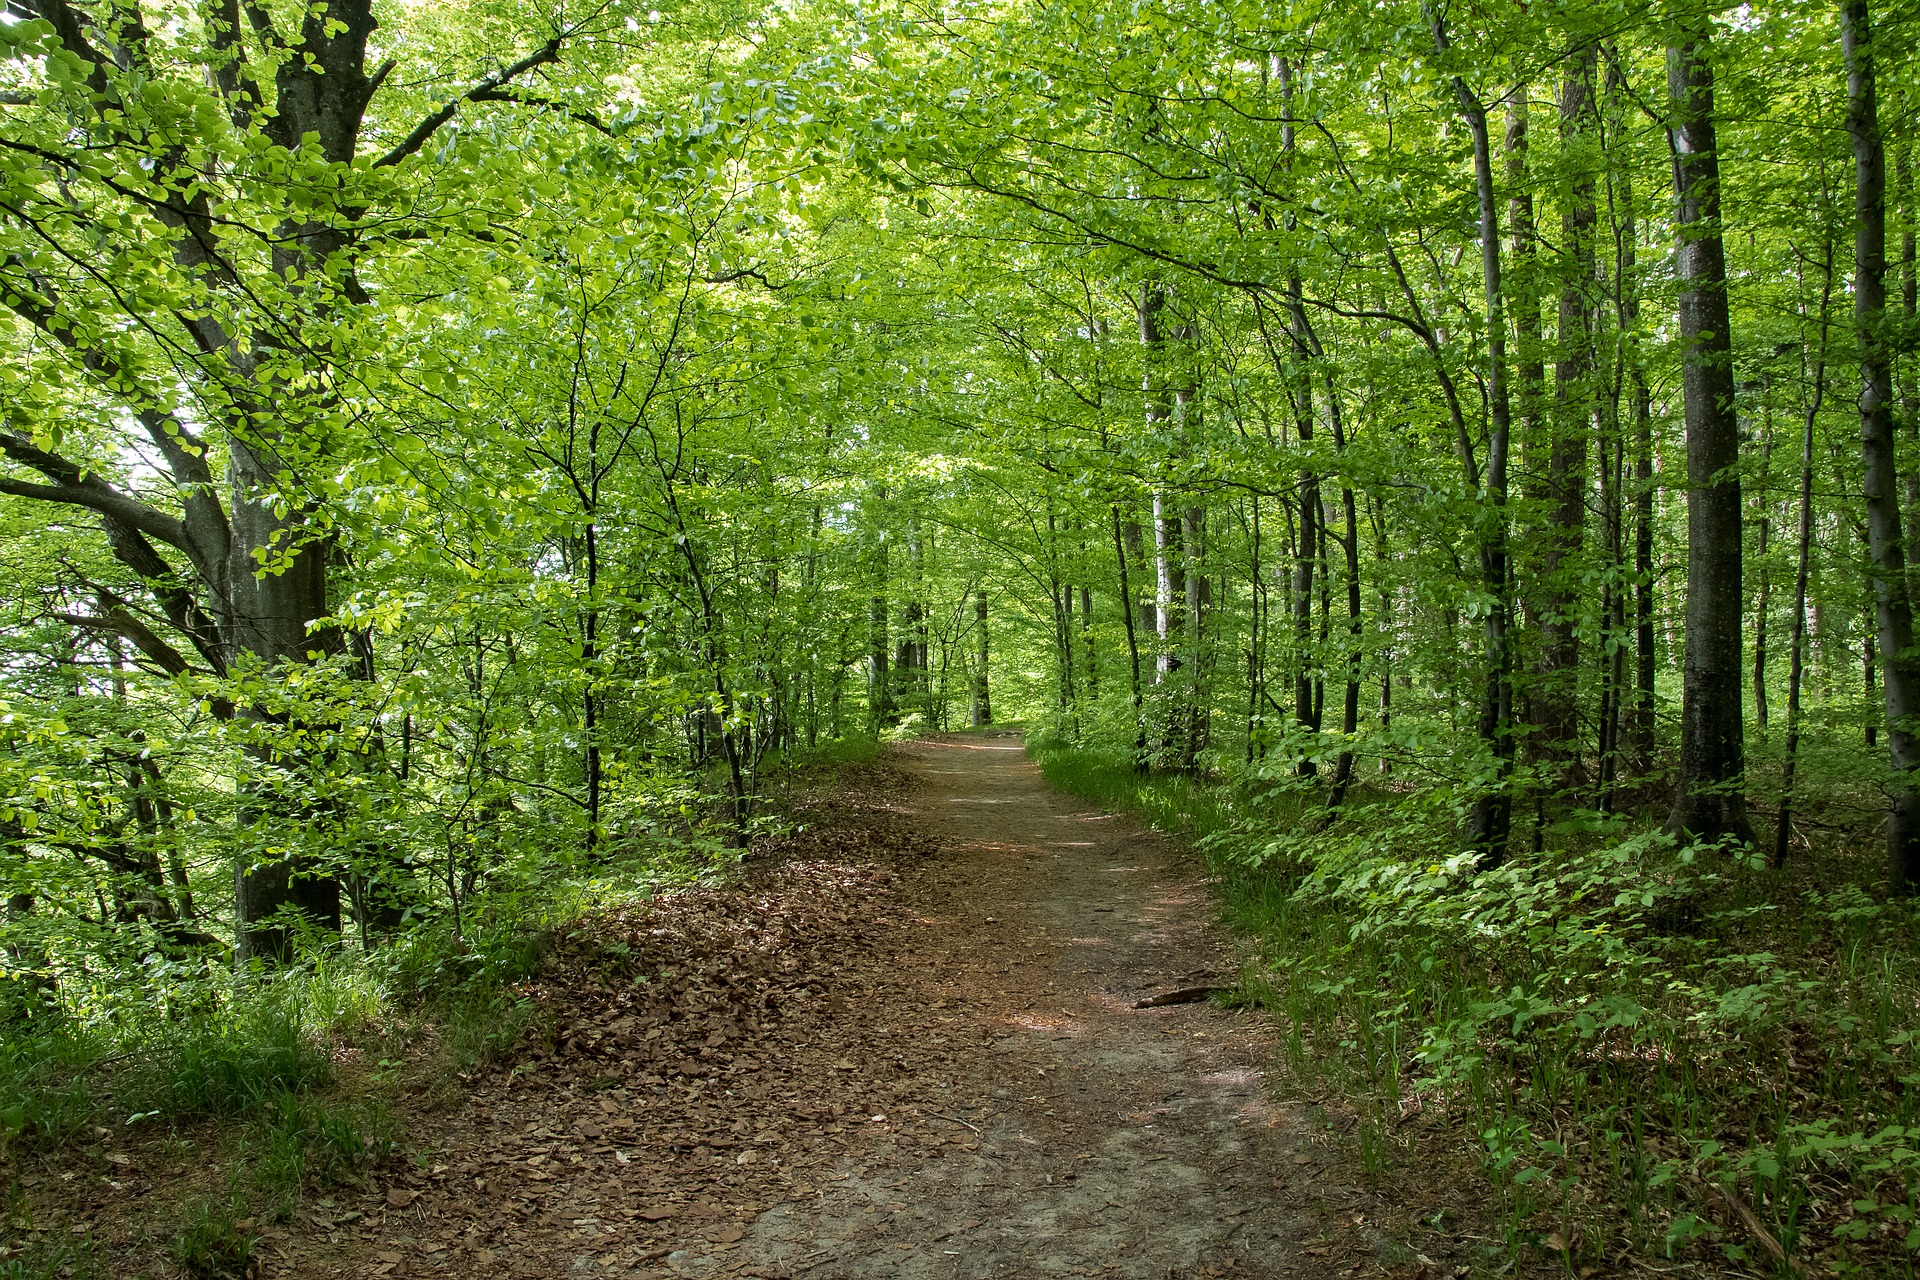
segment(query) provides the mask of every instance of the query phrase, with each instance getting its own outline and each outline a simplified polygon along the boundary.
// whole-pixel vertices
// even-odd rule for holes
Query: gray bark
[[[1726,267],[1721,231],[1709,27],[1704,17],[1683,30],[1668,55],[1677,214],[1676,274],[1679,287],[1678,320],[1682,354],[1682,392],[1686,427],[1689,544],[1679,794],[1666,824],[1672,832],[1704,839],[1752,842],[1745,798],[1741,668],[1743,625],[1741,486],[1736,468],[1738,456]]]
[[[1920,743],[1915,717],[1920,714],[1920,661],[1912,654],[1913,624],[1898,489],[1899,478],[1893,415],[1891,348],[1886,330],[1885,157],[1877,110],[1873,37],[1868,0],[1848,0],[1842,11],[1842,45],[1848,73],[1848,129],[1855,159],[1856,199],[1854,302],[1860,376],[1858,410],[1863,454],[1869,560],[1890,757],[1898,778],[1889,825],[1890,878],[1897,889],[1909,892],[1920,880],[1920,792],[1911,776],[1920,765]]]

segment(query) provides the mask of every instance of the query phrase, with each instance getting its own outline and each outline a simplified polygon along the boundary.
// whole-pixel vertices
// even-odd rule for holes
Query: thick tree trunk
[[[1677,212],[1676,266],[1687,460],[1689,554],[1679,793],[1666,825],[1674,833],[1709,840],[1752,840],[1744,790],[1741,657],[1743,624],[1741,487],[1736,468],[1738,456],[1726,267],[1721,230],[1709,28],[1704,17],[1683,31],[1668,56]]]
[[[1877,111],[1873,37],[1868,0],[1848,0],[1842,10],[1842,45],[1848,72],[1848,128],[1855,158],[1856,204],[1854,300],[1861,386],[1858,407],[1864,463],[1869,561],[1873,584],[1888,743],[1897,781],[1889,827],[1890,875],[1895,888],[1907,892],[1920,882],[1920,789],[1912,776],[1920,764],[1920,659],[1912,653],[1913,625],[1898,490],[1898,469],[1893,417],[1891,349],[1887,331],[1885,276],[1885,157]]]

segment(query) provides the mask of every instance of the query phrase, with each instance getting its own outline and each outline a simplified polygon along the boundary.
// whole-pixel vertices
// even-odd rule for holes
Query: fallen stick
[[[1702,1188],[1709,1198],[1731,1212],[1740,1222],[1752,1238],[1764,1248],[1777,1264],[1786,1267],[1795,1277],[1804,1274],[1797,1261],[1789,1257],[1784,1247],[1759,1218],[1756,1212],[1739,1196],[1705,1180],[1696,1179],[1697,1184]]]
[[[1217,986],[1196,986],[1183,988],[1161,993],[1144,998],[1135,1002],[1132,1007],[1136,1009],[1155,1008],[1203,1001],[1212,995],[1228,989]]]

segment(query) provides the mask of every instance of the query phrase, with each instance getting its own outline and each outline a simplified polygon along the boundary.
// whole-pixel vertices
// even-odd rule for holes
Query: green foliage
[[[1912,256],[1915,56],[1898,37],[1876,48],[1898,310],[1853,328],[1855,184],[1833,7],[1325,6],[1018,4],[988,10],[709,5],[669,14],[621,1],[571,14],[516,0],[288,12],[46,3],[53,18],[0,24],[0,578],[0,1134],[57,1145],[90,1121],[215,1116],[273,1125],[327,1087],[333,1045],[434,1016],[460,1068],[500,1059],[540,1018],[517,993],[550,935],[592,909],[727,873],[769,828],[767,800],[801,768],[869,757],[888,741],[978,721],[1030,721],[1051,777],[1200,840],[1273,967],[1247,990],[1285,1010],[1295,1062],[1332,1062],[1379,1104],[1362,1133],[1369,1162],[1391,1155],[1391,1107],[1417,1098],[1462,1113],[1521,1222],[1618,1194],[1648,1248],[1731,1250],[1689,1180],[1739,1182],[1785,1236],[1886,1240],[1910,1205],[1911,912],[1884,899],[1872,831],[1911,779],[1881,743],[1898,618],[1867,567],[1873,532],[1854,388],[1878,334],[1894,357],[1901,476],[1920,475]],[[1682,27],[1704,33],[1715,78],[1740,461],[1746,709],[1739,785],[1762,816],[1792,804],[1787,872],[1664,838],[1689,639],[1687,415],[1674,274],[1667,46]],[[1487,111],[1497,242],[1481,243],[1474,112]],[[1514,840],[1466,854],[1466,823],[1510,802]],[[1577,1153],[1545,1120],[1559,1106],[1586,1117]],[[1808,1190],[1817,1176],[1850,1180],[1846,1212]],[[1505,430],[1513,479],[1501,493],[1490,460]]]
[[[289,1091],[302,1091],[326,1085],[332,1077],[328,1049],[302,1017],[299,1007],[271,999],[244,1002],[221,1013],[192,1017],[181,1024],[161,1028],[137,1050],[138,1061],[117,1081],[118,1104],[128,1112],[186,1116],[247,1114],[275,1104]]]
[[[399,1147],[395,1124],[385,1105],[377,1098],[358,1101],[327,1099],[286,1093],[264,1106],[257,1125],[251,1175],[261,1192],[268,1197],[275,1215],[282,1217],[291,1211],[293,1197],[305,1186],[330,1187],[354,1179],[371,1165],[397,1154]]]

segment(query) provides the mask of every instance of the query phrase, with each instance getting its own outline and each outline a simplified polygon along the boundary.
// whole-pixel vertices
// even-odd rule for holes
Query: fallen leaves
[[[345,1275],[340,1246],[355,1239],[381,1274],[551,1274],[554,1261],[589,1256],[616,1274],[636,1274],[678,1249],[737,1250],[755,1213],[811,1188],[805,1169],[838,1162],[860,1145],[896,1141],[915,1101],[930,1102],[969,1038],[904,995],[917,979],[897,964],[912,932],[938,926],[899,906],[895,857],[930,854],[938,842],[897,810],[845,795],[823,799],[800,833],[779,842],[784,861],[760,860],[746,884],[692,889],[580,922],[551,945],[541,971],[516,994],[541,1013],[528,1040],[500,1066],[468,1076],[465,1102],[454,1115],[422,1109],[407,1128],[429,1138],[438,1165],[398,1170],[391,1186],[369,1195],[366,1221],[295,1248],[277,1275]],[[903,1010],[878,1024],[865,1014],[878,1007]],[[518,1260],[488,1269],[481,1258]]]

